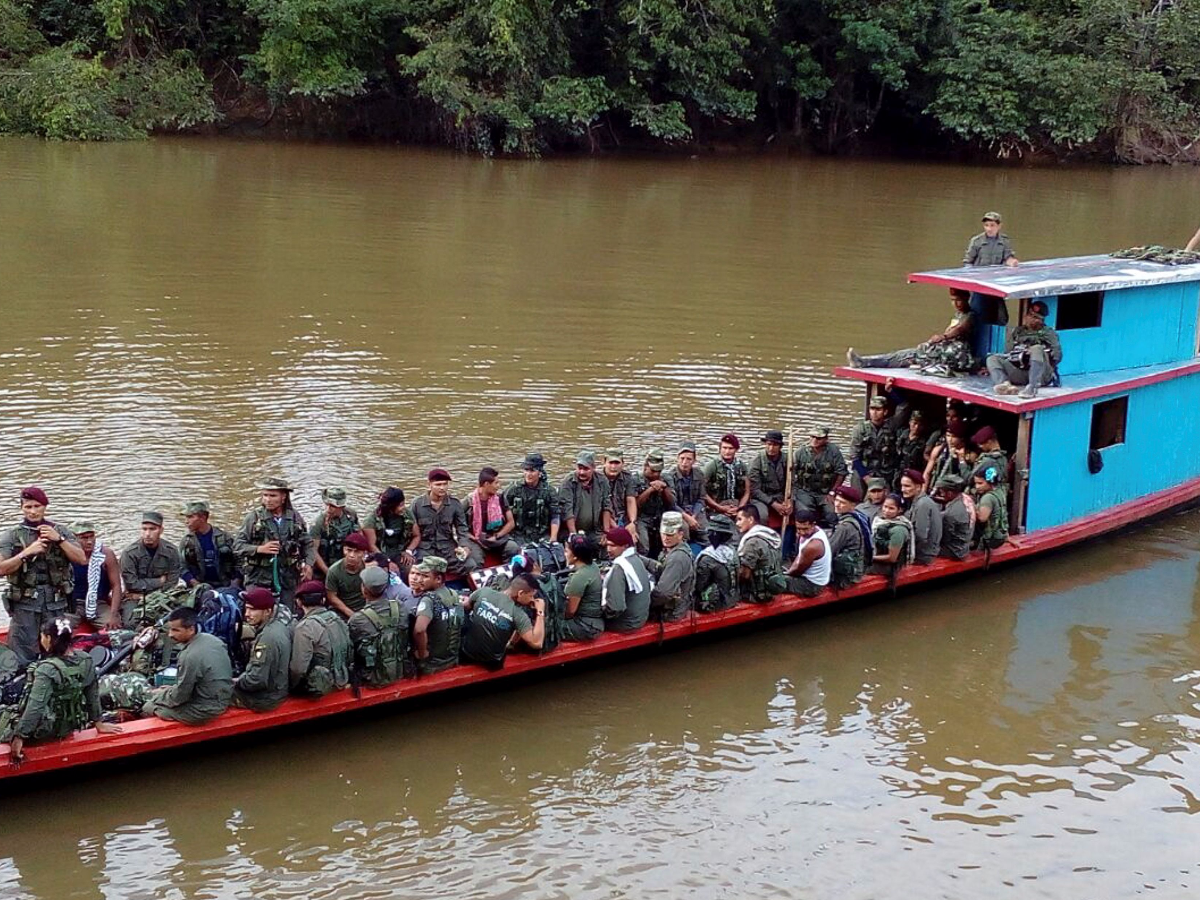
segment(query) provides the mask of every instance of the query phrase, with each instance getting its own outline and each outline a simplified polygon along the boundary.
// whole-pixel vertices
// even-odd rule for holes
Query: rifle
[[[113,654],[113,656],[96,670],[97,678],[101,677],[113,671],[117,666],[137,649],[147,649],[157,637],[167,620],[169,614],[162,616],[153,626],[147,626],[135,637]]]

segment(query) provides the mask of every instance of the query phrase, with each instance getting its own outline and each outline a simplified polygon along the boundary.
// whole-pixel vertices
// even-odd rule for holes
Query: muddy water
[[[0,493],[34,481],[48,488],[53,517],[92,517],[114,544],[132,538],[139,510],[206,498],[227,525],[250,504],[255,479],[277,473],[297,483],[300,509],[315,513],[321,485],[343,484],[360,510],[388,482],[416,491],[426,468],[440,463],[465,482],[484,463],[513,474],[526,449],[542,449],[557,477],[578,448],[644,450],[736,430],[752,445],[763,428],[824,421],[847,433],[860,394],[826,375],[848,344],[874,350],[922,339],[947,318],[939,292],[903,284],[905,271],[955,263],[984,208],[1002,209],[1019,254],[1028,258],[1186,240],[1197,224],[1184,201],[1200,184],[1197,172],[1084,170],[1010,171],[869,162],[664,160],[492,162],[395,150],[168,141],[101,148],[0,141],[0,269],[5,275],[0,376]],[[1198,518],[1191,514],[1039,563],[907,599],[505,689],[177,759],[1,797],[0,897],[737,897],[1190,896],[1200,864]]]

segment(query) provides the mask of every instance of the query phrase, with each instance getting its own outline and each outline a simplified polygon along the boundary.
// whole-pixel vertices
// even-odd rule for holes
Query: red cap
[[[243,592],[242,597],[247,608],[264,609],[270,609],[274,607],[276,601],[274,595],[269,589],[262,587],[253,587]]]
[[[977,431],[971,439],[974,444],[981,445],[988,441],[997,439],[997,435],[994,429],[990,426],[984,426]]]
[[[302,596],[317,595],[324,597],[326,593],[326,588],[323,582],[315,579],[311,579],[300,584],[296,592],[297,596]]]
[[[434,468],[429,471],[428,476],[428,482],[447,481],[451,481],[452,479],[448,471],[442,468]]]
[[[923,485],[925,482],[924,476],[921,471],[914,469],[907,469],[902,473],[904,477],[908,477],[914,484]]]
[[[861,491],[851,485],[839,485],[832,493],[854,503],[858,503],[862,501],[862,495]]]
[[[618,546],[627,547],[633,545],[633,538],[627,529],[622,527],[614,527],[605,532],[605,534],[608,541]]]
[[[352,532],[343,540],[343,546],[358,550],[365,551],[369,550],[369,544],[366,535],[361,532]]]
[[[31,486],[23,489],[20,494],[21,500],[31,500],[44,505],[48,505],[48,499],[46,493],[40,488],[35,486]]]
[[[731,444],[736,450],[740,450],[740,441],[736,434],[731,433],[727,433],[720,438],[720,442]]]

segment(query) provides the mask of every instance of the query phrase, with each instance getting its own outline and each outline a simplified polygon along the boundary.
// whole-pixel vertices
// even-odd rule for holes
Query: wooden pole
[[[785,493],[784,498],[785,502],[790,503],[792,499],[793,483],[794,443],[794,433],[795,429],[793,424],[789,430],[787,450],[787,466],[785,478]],[[786,528],[787,523],[786,519],[790,517],[785,517],[784,527]]]

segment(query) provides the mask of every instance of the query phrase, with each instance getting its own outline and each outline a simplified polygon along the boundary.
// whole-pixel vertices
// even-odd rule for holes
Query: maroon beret
[[[321,580],[311,579],[300,584],[296,592],[297,596],[304,596],[317,595],[324,597],[326,593],[326,586]]]
[[[358,550],[365,551],[369,550],[369,543],[365,534],[357,531],[351,533],[343,540],[343,546]]]
[[[268,589],[264,587],[253,587],[243,592],[242,597],[247,608],[264,609],[270,609],[274,607],[276,601],[273,593]]]
[[[625,547],[632,546],[633,539],[628,530],[622,527],[613,527],[606,531],[606,539],[615,545]]]
[[[734,433],[727,433],[720,438],[720,443],[730,443],[736,450],[740,450],[740,440]]]
[[[916,484],[923,485],[925,482],[924,476],[922,472],[912,468],[904,470],[902,474],[907,477]]]
[[[48,505],[48,499],[46,494],[41,488],[34,486],[30,486],[21,491],[20,496],[21,500],[31,500],[44,505]]]
[[[961,439],[966,439],[966,424],[961,420],[957,420],[947,425],[947,433]]]
[[[972,442],[977,445],[981,445],[988,441],[997,439],[997,435],[994,429],[990,426],[984,426],[977,431],[972,437]]]
[[[427,477],[429,482],[446,481],[451,481],[452,479],[448,471],[442,468],[435,468],[430,470]]]
[[[841,485],[832,491],[834,494],[854,503],[858,503],[862,501],[862,492],[851,485]]]

